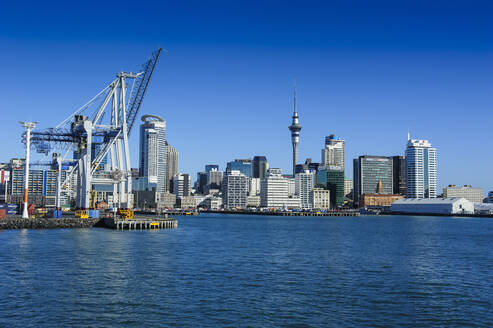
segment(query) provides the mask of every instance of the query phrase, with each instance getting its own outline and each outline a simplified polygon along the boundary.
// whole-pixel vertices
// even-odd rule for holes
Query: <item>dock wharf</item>
[[[135,217],[131,219],[113,218],[105,218],[104,221],[106,227],[118,230],[151,230],[170,229],[174,229],[178,227],[178,222],[176,219],[168,218],[151,218],[143,216],[141,217]]]

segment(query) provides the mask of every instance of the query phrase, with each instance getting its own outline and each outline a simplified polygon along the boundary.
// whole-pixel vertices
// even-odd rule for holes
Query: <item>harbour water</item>
[[[471,218],[366,216],[357,217],[279,217],[202,214],[198,216],[179,217],[179,229],[152,231],[120,231],[105,229],[11,230],[0,231],[0,327],[205,327],[240,326],[267,327],[274,326],[297,327],[493,327],[493,219]]]

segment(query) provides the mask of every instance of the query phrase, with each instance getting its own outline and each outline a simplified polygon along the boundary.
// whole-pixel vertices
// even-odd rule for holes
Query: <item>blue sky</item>
[[[272,166],[290,172],[291,147],[288,127],[293,105],[292,92],[293,78],[297,79],[300,122],[302,126],[299,157],[301,162],[308,156],[319,162],[324,136],[334,133],[347,140],[347,173],[352,177],[352,159],[360,155],[398,155],[404,153],[408,128],[413,138],[428,139],[438,150],[438,183],[440,187],[450,184],[469,184],[493,191],[493,153],[491,149],[493,114],[493,8],[488,2],[470,1],[349,1],[315,2],[265,1],[158,2],[106,2],[70,2],[16,3],[0,5],[0,59],[3,77],[0,81],[2,124],[0,161],[23,156],[19,120],[35,120],[42,128],[54,126],[110,82],[119,70],[135,70],[158,46],[168,50],[159,63],[140,112],[163,116],[167,122],[167,138],[180,152],[180,171],[194,175],[208,163],[219,164],[223,169],[229,160],[265,155]],[[138,134],[132,133],[133,166],[138,162]]]

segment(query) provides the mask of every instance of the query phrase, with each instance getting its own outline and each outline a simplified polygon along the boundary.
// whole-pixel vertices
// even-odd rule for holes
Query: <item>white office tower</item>
[[[249,190],[249,195],[252,196],[256,196],[260,195],[260,183],[261,179],[259,178],[250,178],[249,181],[250,181]]]
[[[297,173],[295,176],[295,193],[300,199],[302,209],[311,209],[313,206],[310,195],[314,187],[315,179],[315,174],[307,170],[302,173]]]
[[[336,166],[341,168],[339,169],[345,170],[345,141],[339,137],[333,134],[325,137],[325,146],[322,150],[322,156],[321,161],[323,166]]]
[[[282,177],[282,170],[279,168],[272,168],[267,171],[267,177],[261,180],[260,195],[260,207],[277,208],[300,208],[300,197],[289,197],[289,179]]]
[[[223,194],[223,204],[225,208],[246,208],[247,204],[247,198],[249,181],[247,176],[243,174],[237,170],[233,170],[227,173],[224,177],[222,186]]]
[[[166,142],[166,184],[165,188],[166,192],[168,192],[172,193],[174,189],[174,188],[171,187],[171,183],[174,177],[174,176],[178,174],[178,158],[179,154],[177,150]]]
[[[409,139],[409,136],[405,154],[406,156],[406,170],[407,198],[436,198],[437,192],[437,181],[436,158],[436,148],[432,148],[430,143],[426,140]]]
[[[191,185],[190,176],[187,174],[179,174],[174,176],[173,181],[173,192],[176,196],[177,197],[190,196]]]
[[[166,176],[166,158],[165,135],[166,123],[161,117],[153,115],[144,115],[141,119],[143,123],[140,126],[140,155],[139,159],[140,163],[139,168],[139,180],[142,179],[141,188],[148,190],[155,188],[159,192],[164,192],[166,184],[165,182]]]

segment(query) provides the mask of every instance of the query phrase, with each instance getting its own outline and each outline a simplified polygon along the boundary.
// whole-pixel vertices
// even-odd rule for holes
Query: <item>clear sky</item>
[[[42,128],[54,126],[108,84],[119,70],[135,70],[159,46],[169,51],[161,58],[141,110],[141,114],[157,114],[167,120],[167,140],[180,151],[179,171],[193,175],[207,164],[219,164],[222,170],[228,160],[266,155],[271,165],[290,173],[291,153],[289,126],[293,105],[293,78],[297,79],[298,107],[302,128],[299,149],[300,162],[308,156],[319,162],[325,136],[334,133],[346,139],[347,176],[352,177],[352,159],[360,155],[403,155],[409,128],[412,138],[427,139],[438,149],[438,187],[450,184],[469,184],[493,191],[493,5],[488,1],[376,1],[235,1],[111,2],[13,2],[0,5],[0,60],[3,76],[0,81],[1,141],[0,161],[24,156],[19,120],[36,120]],[[134,167],[138,162],[138,133],[133,132],[131,142]]]

